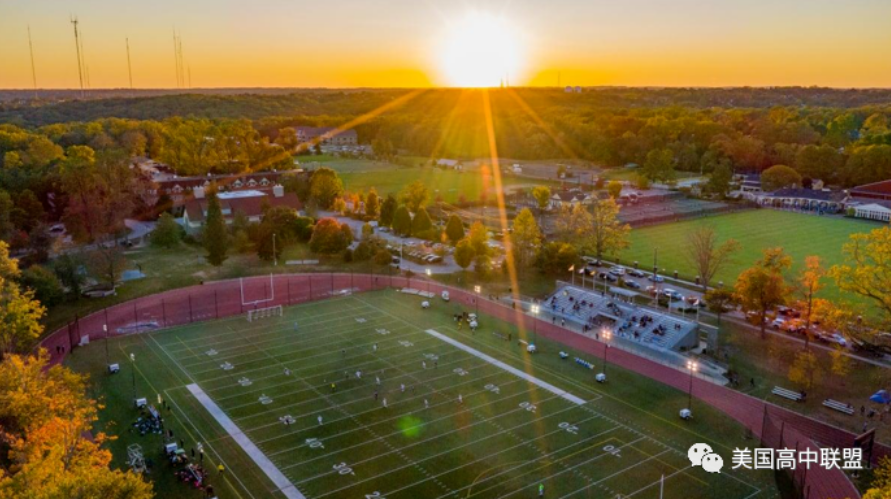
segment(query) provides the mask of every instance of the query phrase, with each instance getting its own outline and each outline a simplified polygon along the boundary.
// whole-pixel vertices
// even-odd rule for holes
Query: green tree
[[[488,244],[489,240],[489,232],[485,225],[478,221],[476,221],[471,226],[468,235],[468,239],[472,245],[475,255],[487,255],[491,252]]]
[[[323,167],[313,172],[311,179],[310,190],[310,196],[321,208],[326,210],[331,209],[334,203],[343,193],[343,182],[335,171],[327,167]]]
[[[623,187],[622,183],[618,181],[613,180],[608,183],[607,189],[609,196],[617,200],[621,194]]]
[[[9,240],[15,229],[12,219],[12,214],[14,207],[12,199],[8,192],[4,190],[0,190],[0,240]]]
[[[156,226],[150,237],[151,244],[163,248],[169,249],[179,244],[182,236],[182,228],[170,213],[164,212],[159,218]]]
[[[207,213],[203,230],[202,239],[203,246],[206,251],[206,259],[213,267],[219,267],[226,261],[229,244],[228,237],[228,232],[222,212],[220,203],[214,188],[208,192]]]
[[[547,208],[550,203],[551,197],[551,193],[550,189],[546,186],[535,186],[532,190],[532,195],[535,200],[540,214]]]
[[[642,175],[651,181],[658,182],[668,182],[674,180],[675,176],[674,163],[674,153],[669,149],[653,149],[647,155],[644,164],[641,170]]]
[[[516,267],[522,271],[532,266],[537,258],[542,238],[540,230],[531,212],[528,208],[524,208],[513,221],[510,239],[510,248]]]
[[[465,237],[465,233],[463,224],[459,216],[455,214],[451,214],[447,222],[445,231],[447,236],[453,245]]]
[[[789,367],[788,376],[789,381],[798,387],[803,390],[811,390],[816,382],[818,382],[821,376],[821,367],[815,354],[809,350],[802,350],[797,352],[791,366]]]
[[[789,166],[781,165],[775,165],[763,171],[761,177],[762,190],[766,192],[773,191],[783,188],[796,188],[801,186],[802,178],[800,174]]]
[[[733,174],[730,165],[725,162],[720,162],[715,168],[709,177],[706,187],[707,191],[721,198],[725,197],[730,189],[730,184]]]
[[[393,217],[392,224],[393,232],[398,235],[405,236],[410,236],[411,234],[412,221],[411,216],[406,206],[402,205],[397,208]]]
[[[46,307],[51,307],[61,302],[64,295],[62,285],[57,275],[47,268],[39,265],[33,265],[23,271],[21,277],[21,284],[23,288],[33,291],[37,300]]]
[[[573,245],[558,241],[550,241],[544,245],[538,259],[540,267],[543,272],[562,275],[578,260],[578,253]]]
[[[421,207],[415,214],[411,223],[411,233],[419,237],[424,233],[434,227],[427,211],[425,208]]]
[[[612,255],[629,246],[630,225],[621,223],[618,219],[619,206],[612,197],[592,203],[592,223],[589,238],[585,245],[593,250],[598,259],[608,254]]]
[[[421,180],[417,180],[406,186],[400,194],[400,201],[406,205],[411,212],[416,212],[422,207],[426,206],[430,199],[430,191]]]
[[[80,297],[81,293],[86,277],[80,270],[82,266],[81,258],[77,254],[71,253],[64,253],[56,258],[53,264],[53,268],[63,286],[68,289],[69,293],[75,298]]]
[[[390,227],[393,222],[393,218],[398,206],[396,198],[392,195],[388,195],[381,205],[379,222],[381,226]]]
[[[466,238],[458,242],[454,254],[455,261],[458,266],[465,270],[471,265],[476,255],[473,249],[472,243]]]
[[[379,216],[380,210],[380,201],[377,192],[372,188],[368,194],[365,201],[365,215],[370,218],[375,219]]]

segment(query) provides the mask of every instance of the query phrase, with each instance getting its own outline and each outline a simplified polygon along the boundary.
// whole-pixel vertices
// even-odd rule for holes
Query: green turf
[[[742,249],[734,256],[734,261],[719,272],[714,281],[723,281],[728,284],[733,283],[738,275],[760,258],[763,249],[780,246],[793,258],[793,275],[796,275],[806,256],[819,255],[826,269],[842,261],[842,247],[853,233],[867,232],[880,226],[872,222],[844,218],[810,215],[767,209],[761,209],[635,229],[631,233],[631,247],[622,253],[622,263],[629,263],[639,260],[641,268],[651,269],[653,264],[654,248],[658,248],[658,266],[669,273],[678,270],[683,278],[692,280],[696,274],[693,266],[688,259],[686,246],[688,234],[697,227],[708,226],[714,228],[720,241],[734,238],[740,243]]]
[[[161,437],[135,435],[124,430],[137,413],[128,404],[133,395],[132,373],[127,354],[136,354],[136,393],[154,399],[159,392],[174,406],[167,418],[188,449],[198,440],[206,442],[208,464],[227,463],[226,476],[210,475],[220,497],[284,497],[269,490],[270,482],[184,387],[195,381],[308,498],[372,497],[403,498],[466,497],[533,497],[538,483],[545,483],[548,497],[613,497],[635,493],[634,497],[657,498],[659,477],[665,474],[665,498],[721,498],[777,497],[772,472],[730,471],[732,447],[757,446],[734,421],[694,401],[695,420],[683,424],[676,412],[686,404],[686,394],[609,365],[609,385],[594,384],[591,371],[557,357],[560,346],[538,338],[541,353],[530,356],[514,341],[509,343],[493,333],[519,335],[510,325],[483,316],[480,332],[459,331],[451,316],[460,306],[435,301],[433,310],[421,311],[418,298],[386,290],[287,308],[284,316],[251,323],[239,317],[111,340],[111,360],[123,363],[120,375],[104,375],[105,353],[101,343],[76,352],[69,364],[94,376],[96,394],[104,394],[107,405],[100,425],[121,437],[111,444],[118,465],[128,444],[136,442],[157,455]],[[587,401],[582,407],[428,334],[423,331],[433,329]],[[695,442],[709,442],[725,459],[724,473],[717,476],[689,466],[685,450]],[[200,497],[185,485],[174,482],[168,465],[157,464],[152,475],[159,497]],[[388,399],[389,409],[372,397],[375,390]],[[287,427],[277,419],[291,414],[297,422]],[[321,440],[323,448],[307,445],[308,438]],[[261,394],[274,399],[268,406],[258,402]],[[251,379],[250,387],[238,384],[242,376]],[[232,371],[219,368],[224,361],[234,364]],[[363,370],[361,381],[352,373]],[[378,389],[374,376],[383,378]],[[562,423],[578,428],[569,432]]]

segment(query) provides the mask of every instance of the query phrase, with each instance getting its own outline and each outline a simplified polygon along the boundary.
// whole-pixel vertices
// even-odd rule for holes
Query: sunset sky
[[[482,54],[494,43],[506,43],[518,55],[509,75],[512,85],[556,85],[558,71],[563,85],[664,85],[668,86],[811,85],[842,87],[891,87],[891,1],[885,0],[552,0],[450,1],[428,0],[350,0],[306,1],[157,0],[136,2],[121,0],[0,0],[0,88],[32,88],[26,26],[31,27],[39,88],[72,88],[78,85],[74,38],[68,15],[79,17],[92,88],[128,87],[125,42],[129,36],[136,88],[176,87],[172,35],[174,27],[181,33],[184,56],[193,87],[414,87],[466,84],[471,66],[460,68],[466,78],[456,77],[446,60],[454,45],[479,47]],[[469,43],[464,19],[481,13],[507,27],[509,42],[487,39]]]

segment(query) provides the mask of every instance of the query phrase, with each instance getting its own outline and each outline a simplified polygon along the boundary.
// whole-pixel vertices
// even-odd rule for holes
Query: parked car
[[[771,326],[776,329],[781,329],[786,324],[786,320],[781,318],[776,318],[771,322]]]
[[[638,269],[628,269],[627,273],[631,276],[641,278],[646,276],[646,274],[642,271]]]
[[[615,276],[624,276],[626,271],[624,267],[618,266],[614,266],[616,267],[612,267],[609,271],[609,274],[611,274]]]
[[[646,291],[649,295],[654,296],[658,293],[658,290],[656,286],[647,286]]]
[[[652,282],[656,282],[659,283],[664,282],[664,277],[663,277],[659,275],[649,275],[647,279]]]
[[[642,288],[642,286],[638,283],[634,281],[624,281],[624,286],[628,288],[638,290]]]
[[[678,292],[674,290],[670,289],[664,289],[662,293],[663,293],[663,295],[672,299],[673,300],[683,300],[684,298],[685,297]]]

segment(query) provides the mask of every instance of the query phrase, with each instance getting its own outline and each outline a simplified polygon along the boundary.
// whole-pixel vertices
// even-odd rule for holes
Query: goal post
[[[280,305],[274,306],[254,309],[248,310],[247,315],[248,322],[252,322],[257,319],[266,318],[283,315],[283,307]]]

